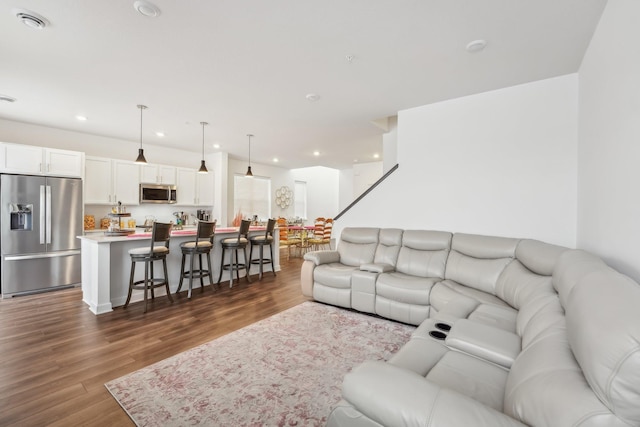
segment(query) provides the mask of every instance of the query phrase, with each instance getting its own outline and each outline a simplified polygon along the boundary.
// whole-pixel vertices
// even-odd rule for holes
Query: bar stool
[[[184,278],[189,277],[188,296],[186,297],[191,298],[193,278],[199,278],[201,290],[204,290],[204,285],[203,278],[209,276],[209,284],[213,287],[211,257],[215,232],[216,221],[211,222],[203,221],[199,221],[197,227],[196,236],[196,240],[182,243],[180,246],[182,252],[181,269],[181,274],[178,288],[176,294],[180,292]],[[186,256],[190,256],[190,263],[189,270],[185,270]],[[199,269],[194,269],[194,260],[197,254],[199,265]],[[207,269],[203,269],[203,255],[205,255],[207,260]]]
[[[154,299],[154,288],[162,286],[166,286],[166,292],[170,302],[173,302],[169,287],[166,258],[169,253],[169,242],[172,224],[154,222],[152,232],[150,246],[131,249],[128,252],[131,258],[131,269],[128,296],[123,308],[126,308],[130,301],[133,289],[144,289],[144,313],[147,313],[147,290],[151,289],[151,298]],[[135,266],[139,262],[145,262],[145,273],[144,280],[134,282]],[[155,278],[153,270],[153,261],[162,261],[164,276],[163,278]]]
[[[239,280],[239,270],[243,268],[246,272],[247,282],[252,283],[249,274],[249,262],[247,256],[246,249],[248,242],[248,234],[250,225],[250,221],[246,220],[242,220],[237,237],[229,238],[221,240],[222,247],[220,272],[217,284],[220,283],[224,270],[230,270],[229,283],[231,288],[233,284],[233,272],[235,269],[238,282]],[[224,264],[224,256],[226,250],[230,250],[230,260],[229,264]],[[238,251],[242,249],[244,256],[244,263],[240,263],[238,257]]]
[[[276,221],[275,219],[269,219],[267,225],[264,235],[255,235],[250,237],[249,239],[251,246],[249,257],[251,264],[259,264],[259,280],[262,280],[263,270],[263,265],[270,262],[274,276],[276,275],[273,257],[273,231],[275,227]],[[259,259],[253,259],[252,255],[254,246],[259,246]],[[264,246],[268,244],[270,251],[270,259],[264,259]]]

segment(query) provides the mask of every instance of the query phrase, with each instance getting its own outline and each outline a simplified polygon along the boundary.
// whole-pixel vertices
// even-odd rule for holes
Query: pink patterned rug
[[[342,380],[345,374],[365,360],[386,360],[408,341],[414,327],[312,302],[305,303],[217,339],[107,383],[106,387],[138,426],[180,426],[191,425],[214,426],[324,426],[332,407],[340,401]]]

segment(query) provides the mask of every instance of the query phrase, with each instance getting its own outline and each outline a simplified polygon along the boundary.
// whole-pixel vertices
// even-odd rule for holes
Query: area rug
[[[314,302],[307,302],[197,347],[107,383],[106,387],[138,426],[184,426],[191,425],[214,426],[324,426],[333,406],[340,402],[342,381],[345,374],[365,360],[386,360],[409,340],[414,327]]]

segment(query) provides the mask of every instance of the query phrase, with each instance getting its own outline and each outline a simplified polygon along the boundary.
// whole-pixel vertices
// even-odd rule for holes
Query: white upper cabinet
[[[204,174],[198,173],[196,169],[182,168],[177,168],[177,204],[187,206],[205,206],[209,207],[213,206],[213,182],[212,173]]]
[[[140,179],[139,164],[129,161],[117,160],[113,160],[113,192],[114,202],[121,202],[125,205],[139,205],[139,187]]]
[[[105,158],[86,156],[85,162],[84,201],[87,204],[112,204],[112,182],[111,159]]]
[[[98,157],[86,156],[86,162],[85,181],[84,185],[85,191],[85,204],[114,204],[119,201],[126,205],[139,205],[139,197],[140,169],[138,164],[130,161],[118,160]]]
[[[45,174],[50,175],[76,177],[82,177],[84,153],[66,150],[52,149],[45,148],[44,151],[45,163],[46,167]]]
[[[84,153],[74,151],[55,149],[19,144],[2,143],[0,146],[0,172],[58,176],[77,177],[82,177],[83,167]]]
[[[177,168],[177,204],[180,205],[192,206],[197,205],[196,184],[196,172],[194,169],[182,168]]]
[[[145,183],[168,184],[176,184],[176,167],[165,165],[148,164],[140,166],[140,182]]]
[[[212,207],[214,203],[214,191],[213,178],[213,174],[211,171],[207,174],[196,173],[197,195],[198,205],[203,206]]]

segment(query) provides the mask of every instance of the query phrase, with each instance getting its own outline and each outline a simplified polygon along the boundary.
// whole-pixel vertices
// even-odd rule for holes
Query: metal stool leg
[[[129,288],[127,299],[125,303],[123,308],[127,307],[130,301],[132,294],[133,287],[134,281],[135,266],[136,262],[132,260],[131,265],[130,275]]]
[[[247,246],[243,247],[244,261],[244,268],[246,272],[246,277],[248,282],[251,283],[252,283],[249,273],[250,260],[247,257],[246,247]]]
[[[190,262],[189,281],[188,296],[187,296],[190,300],[192,291],[192,286],[194,271],[194,252],[190,253]]]
[[[166,289],[166,293],[171,303],[173,303],[173,299],[171,295],[168,277],[168,275],[166,257],[163,257],[162,260],[163,264],[164,276],[164,281]]]
[[[183,280],[185,273],[184,266],[185,268],[185,258],[186,256],[184,252],[183,251],[182,255],[180,272],[180,276],[179,285],[177,289],[176,294],[178,294],[182,288]]]
[[[208,268],[208,272],[209,282],[213,290],[213,281],[212,276],[213,274],[211,256],[211,251],[210,251],[206,253],[206,255]]]
[[[219,275],[218,280],[216,284],[219,285],[222,278],[223,273],[224,269],[224,260],[225,250],[223,246],[221,256],[221,262]]]
[[[274,276],[276,276],[275,268],[274,264],[273,247],[273,243],[271,243],[269,244],[270,254],[270,258],[272,269]]]

